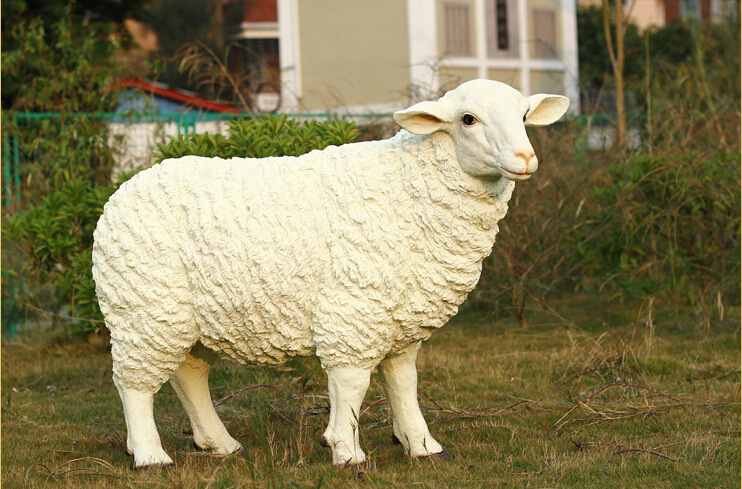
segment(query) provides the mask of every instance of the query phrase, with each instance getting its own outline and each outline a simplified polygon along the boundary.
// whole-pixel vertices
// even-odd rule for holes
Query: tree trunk
[[[625,31],[624,27],[623,4],[622,0],[616,0],[616,47],[617,63],[614,69],[616,88],[616,102],[617,114],[616,129],[617,133],[616,144],[619,150],[623,151],[626,146],[626,119],[624,89],[624,59],[625,55],[624,42],[624,37]]]
[[[622,0],[615,0],[616,34],[615,32],[616,46],[614,51],[613,38],[610,23],[610,8],[608,0],[602,0],[604,20],[604,27],[607,45],[611,62],[615,83],[616,125],[616,138],[614,142],[615,148],[622,152],[626,146],[626,119],[624,93],[624,59],[625,55],[624,42],[625,27],[624,25],[623,4]]]
[[[528,324],[525,315],[525,306],[527,298],[525,294],[519,294],[514,298],[514,302],[516,309],[516,314],[521,328],[527,328]]]
[[[523,308],[518,308],[517,312],[517,316],[519,321],[519,326],[522,328],[528,328],[528,324],[525,317],[525,313]]]

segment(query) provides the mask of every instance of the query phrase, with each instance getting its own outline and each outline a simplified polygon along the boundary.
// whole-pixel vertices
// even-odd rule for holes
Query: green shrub
[[[73,292],[84,287],[86,276],[84,250],[89,249],[90,233],[97,218],[95,214],[112,191],[111,180],[115,148],[110,145],[107,124],[99,117],[79,114],[104,112],[115,108],[119,93],[112,87],[117,77],[131,74],[118,40],[97,28],[81,28],[80,19],[63,10],[58,17],[31,20],[15,19],[9,28],[3,30],[2,97],[3,101],[2,128],[4,137],[3,166],[6,172],[12,168],[17,178],[12,185],[6,180],[3,204],[3,230],[2,317],[3,331],[29,317],[30,311],[41,310],[49,317],[77,313],[90,317],[84,299]],[[51,116],[44,114],[19,117],[17,112],[56,113]]]
[[[739,303],[740,277],[740,136],[740,40],[739,16],[731,16],[728,22],[709,26],[677,24],[639,34],[631,25],[627,31],[627,84],[637,97],[636,108],[642,111],[630,119],[641,144],[630,153],[585,148],[588,129],[572,120],[528,133],[539,157],[539,170],[531,180],[517,185],[491,256],[484,262],[481,280],[467,304],[484,310],[512,312],[525,327],[528,309],[548,296],[580,290],[611,295],[616,298],[657,295],[669,298],[676,304],[700,306],[716,301]],[[580,43],[580,76],[583,86],[609,88],[612,84],[600,8],[585,8],[578,11]]]
[[[585,204],[583,190],[593,185],[600,172],[595,172],[591,152],[580,143],[582,129],[578,121],[571,119],[550,127],[529,131],[528,135],[539,158],[539,169],[529,181],[516,184],[507,215],[502,223],[491,255],[484,262],[481,280],[468,302],[470,306],[493,311],[497,314],[502,310],[512,311],[522,326],[526,326],[526,311],[533,300],[548,296],[570,280],[577,273],[571,258],[576,252],[575,233],[584,224]]]
[[[54,314],[70,315],[94,321],[83,321],[82,328],[83,332],[98,331],[100,327],[100,313],[97,305],[91,271],[91,256],[93,232],[104,205],[115,189],[113,185],[97,186],[79,176],[61,182],[60,187],[41,199],[41,203],[31,206],[26,210],[7,216],[3,224],[4,239],[12,244],[24,257],[24,265],[18,270],[9,270],[13,277],[22,277],[37,290],[47,285],[52,287],[55,303],[36,306],[43,310],[50,310]],[[22,302],[32,302],[34,293],[21,299]],[[72,327],[79,328],[80,324],[72,323]]]
[[[531,180],[517,185],[491,255],[484,261],[481,281],[468,302],[468,306],[495,312],[505,311],[517,317],[523,326],[527,325],[527,311],[544,298],[580,290],[595,294],[607,294],[614,298],[656,296],[691,305],[718,301],[738,303],[740,288],[740,156],[738,152],[709,151],[703,154],[694,151],[674,152],[667,150],[655,155],[637,153],[622,161],[608,154],[577,149],[575,140],[580,128],[566,124],[530,134],[540,160],[539,170]]]
[[[318,149],[323,149],[331,145],[340,145],[355,141],[359,134],[354,123],[337,121],[322,123],[314,121],[303,123],[288,119],[286,115],[269,115],[263,118],[234,119],[228,123],[228,137],[217,134],[183,135],[173,138],[166,144],[158,145],[159,150],[156,155],[156,161],[188,155],[195,155],[226,158],[237,157],[246,157],[259,158],[271,156],[297,156]]]
[[[607,179],[590,190],[591,209],[585,218],[603,227],[602,231],[594,237],[581,258],[591,264],[582,273],[582,286],[603,288],[609,284],[616,293],[642,296],[666,292],[683,295],[690,300],[703,291],[723,291],[730,297],[739,292],[740,242],[740,153],[716,153],[703,157],[693,151],[676,155],[634,155],[624,164],[611,167]],[[590,233],[595,226],[586,226],[583,233]]]

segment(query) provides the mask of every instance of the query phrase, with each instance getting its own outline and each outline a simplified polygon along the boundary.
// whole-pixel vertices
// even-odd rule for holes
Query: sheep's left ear
[[[568,98],[560,95],[538,94],[527,97],[530,107],[526,115],[525,122],[525,126],[546,126],[554,123],[562,117],[568,109],[570,102]]]
[[[414,105],[407,109],[400,111],[394,113],[394,120],[404,129],[412,133],[421,135],[430,134],[441,129],[443,125],[452,121],[444,104],[440,102],[426,101]]]

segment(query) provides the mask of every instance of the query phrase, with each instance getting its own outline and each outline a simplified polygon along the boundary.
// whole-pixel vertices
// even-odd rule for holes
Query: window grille
[[[233,69],[250,74],[253,81],[258,81],[264,85],[272,85],[274,90],[280,85],[280,69],[279,46],[279,39],[273,38],[252,38],[239,40],[240,49],[234,49],[230,50],[231,63],[230,64]]]
[[[534,47],[534,57],[540,59],[557,59],[556,13],[554,9],[546,8],[534,8],[532,11]]]
[[[517,24],[517,6],[515,0],[486,0],[486,9],[487,53],[489,58],[518,58]]]
[[[447,2],[443,4],[444,10],[445,34],[445,51],[447,55],[467,57],[472,56],[471,41],[470,16],[469,5],[461,3],[451,2]]]
[[[509,46],[508,29],[507,4],[506,0],[495,0],[496,4],[496,16],[497,38],[497,48],[503,50],[507,50]]]

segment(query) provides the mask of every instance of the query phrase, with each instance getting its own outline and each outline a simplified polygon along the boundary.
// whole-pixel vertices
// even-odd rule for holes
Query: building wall
[[[665,17],[665,6],[663,2],[659,0],[635,0],[635,4],[629,14],[630,21],[637,25],[641,31],[653,26],[663,26],[666,24]]]
[[[488,78],[490,79],[499,81],[507,84],[520,91],[522,90],[521,83],[521,76],[519,70],[507,69],[488,69]]]
[[[564,72],[554,71],[550,71],[532,70],[531,75],[531,93],[540,93],[563,94],[565,85],[565,76]]]
[[[407,27],[407,15],[405,2],[398,0],[376,0],[372,2],[361,0],[302,0],[297,3],[298,33],[301,62],[301,80],[302,92],[298,102],[298,108],[304,110],[325,110],[337,107],[399,102],[405,101],[410,80]],[[379,26],[383,26],[383,31],[379,33]]]
[[[566,94],[573,102],[571,110],[578,111],[577,57],[575,0],[506,0],[509,47],[501,46],[501,26],[490,17],[502,6],[492,0],[378,0],[371,2],[360,0],[278,0],[282,86],[282,112],[341,110],[347,112],[391,112],[418,100],[431,99],[467,80],[478,78],[491,78],[510,84],[528,95],[539,92]],[[548,12],[546,24],[542,15],[535,25],[554,25],[552,29],[541,29],[541,34],[550,39],[553,50],[531,49],[535,39],[533,9]],[[469,10],[466,15],[459,15],[455,24],[460,26],[455,43],[447,42],[447,13],[458,6]],[[459,54],[447,55],[452,46],[458,47]]]
[[[628,17],[641,31],[654,26],[661,27],[674,20],[681,18],[681,0],[633,0],[625,4],[624,12]],[[602,0],[579,0],[580,7],[595,6],[602,7]]]
[[[464,82],[478,78],[478,71],[476,68],[444,67],[439,68],[439,83],[441,91],[447,91],[452,89]]]

